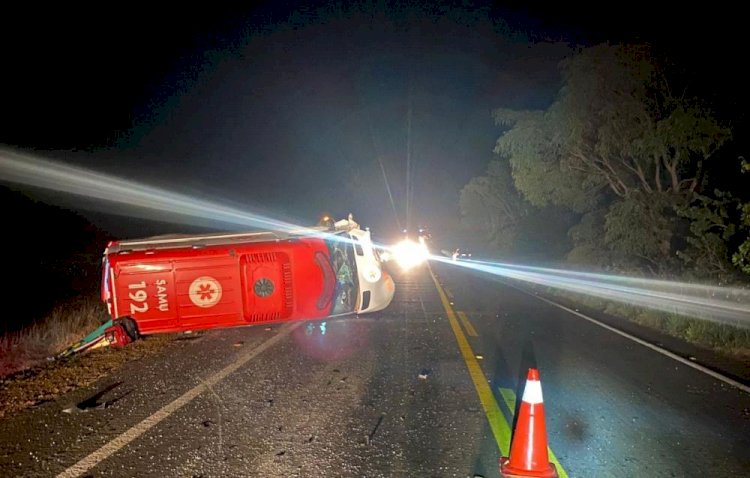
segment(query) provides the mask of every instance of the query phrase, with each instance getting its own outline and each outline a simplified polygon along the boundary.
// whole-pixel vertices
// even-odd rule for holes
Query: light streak
[[[134,216],[140,210],[147,210],[166,214],[168,222],[201,223],[198,220],[227,224],[244,229],[251,228],[319,238],[353,244],[353,240],[347,234],[335,234],[319,229],[301,226],[216,202],[198,199],[179,193],[79,167],[18,152],[0,149],[0,182],[12,183],[61,192],[127,206]],[[386,250],[391,250],[388,246],[372,244]]]
[[[500,277],[508,278],[556,289],[618,302],[627,305],[640,307],[743,327],[750,327],[750,290],[737,287],[729,287],[642,278],[620,275],[595,273],[512,264],[508,263],[467,260],[454,261],[441,256],[431,255],[430,260],[441,262]]]
[[[169,214],[168,220],[195,223],[191,219],[227,224],[243,228],[252,228],[282,232],[292,234],[301,234],[350,243],[351,239],[316,229],[301,226],[212,201],[200,200],[193,197],[87,169],[12,151],[0,150],[0,181],[62,192],[78,196],[91,198],[127,206],[132,209],[148,210]]]

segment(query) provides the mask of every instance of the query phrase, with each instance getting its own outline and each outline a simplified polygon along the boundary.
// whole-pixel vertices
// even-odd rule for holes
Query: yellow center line
[[[469,336],[476,337],[478,336],[477,332],[465,313],[462,311],[457,311],[457,314],[464,326]]]
[[[506,388],[499,388],[499,392],[513,417],[516,405],[516,396],[513,390]],[[549,461],[554,464],[557,470],[559,478],[569,478],[559,461],[550,447],[548,448]]]
[[[511,416],[513,416],[515,412],[516,402],[516,397],[514,391],[510,389],[506,388],[499,388],[499,391],[505,403],[510,411]]]
[[[451,327],[455,335],[461,352],[487,418],[494,437],[501,454],[505,451],[509,453],[511,434],[510,426],[501,411],[484,374],[460,326],[446,295],[430,267],[430,273],[435,284],[448,318]]]
[[[511,429],[505,418],[470,345],[459,324],[455,313],[443,289],[428,263],[429,272],[435,284],[461,352],[491,428],[492,432],[501,455],[505,456],[510,453]],[[515,395],[512,390],[500,388],[500,392],[503,399],[510,410],[510,415],[513,416],[515,409]],[[556,466],[559,478],[569,478],[567,474],[550,448],[548,447],[549,460]],[[503,450],[508,451],[503,455]]]

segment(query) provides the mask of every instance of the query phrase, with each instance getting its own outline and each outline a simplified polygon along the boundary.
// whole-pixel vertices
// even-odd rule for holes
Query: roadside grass
[[[159,334],[133,343],[123,348],[106,347],[68,357],[63,359],[45,363],[36,367],[20,371],[6,378],[0,378],[0,420],[14,415],[25,409],[53,401],[68,393],[90,385],[111,373],[136,361],[162,353],[169,345],[174,343],[175,334]]]
[[[106,347],[52,361],[47,359],[84,337],[109,318],[105,307],[94,294],[78,298],[58,306],[45,318],[20,331],[0,337],[0,420],[26,409],[51,401],[67,393],[91,384],[117,369],[142,358],[158,354],[174,340],[174,334],[161,334],[138,341],[123,348]]]
[[[48,357],[52,356],[84,337],[94,329],[107,320],[107,313],[104,305],[93,295],[80,297],[55,307],[46,317],[19,331],[6,334],[0,337],[0,378],[31,368],[47,361]]]
[[[557,296],[573,300],[585,306],[613,316],[623,318],[700,346],[708,348],[723,354],[745,359],[750,358],[750,329],[737,326],[689,317],[673,313],[663,312],[642,308],[577,294],[548,289],[547,292]]]

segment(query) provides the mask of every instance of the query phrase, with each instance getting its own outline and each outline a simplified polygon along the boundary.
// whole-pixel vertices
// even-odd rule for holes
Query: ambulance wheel
[[[139,334],[137,326],[135,321],[130,317],[123,317],[118,319],[117,319],[116,323],[122,325],[128,335],[133,342],[139,338]]]

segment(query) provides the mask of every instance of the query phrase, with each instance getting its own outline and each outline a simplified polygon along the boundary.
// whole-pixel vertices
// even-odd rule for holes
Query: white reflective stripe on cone
[[[543,403],[541,381],[531,380],[527,382],[523,394],[522,401],[531,404],[536,404]]]

